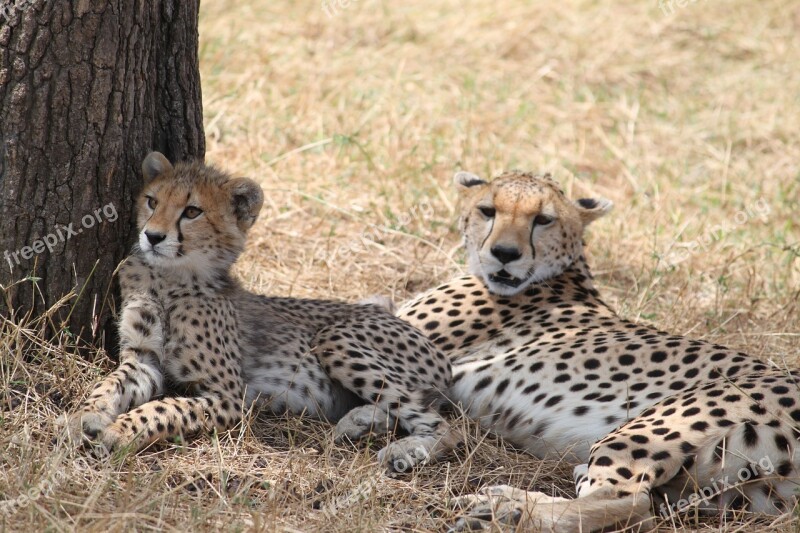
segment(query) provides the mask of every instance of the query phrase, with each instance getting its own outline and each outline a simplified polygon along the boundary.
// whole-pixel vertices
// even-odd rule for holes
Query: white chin
[[[176,258],[165,255],[161,253],[156,252],[151,249],[151,250],[144,251],[144,256],[146,261],[150,264],[154,266],[173,266],[177,265]]]

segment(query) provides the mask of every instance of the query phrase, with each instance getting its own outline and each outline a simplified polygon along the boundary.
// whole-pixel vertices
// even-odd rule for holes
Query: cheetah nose
[[[166,235],[162,233],[152,232],[145,231],[145,235],[152,246],[154,246],[165,240]]]
[[[517,248],[513,247],[506,247],[497,245],[491,248],[491,252],[494,257],[498,259],[501,263],[506,264],[518,259],[521,257],[521,253]]]

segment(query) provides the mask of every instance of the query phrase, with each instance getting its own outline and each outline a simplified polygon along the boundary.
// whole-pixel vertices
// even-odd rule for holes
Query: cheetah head
[[[492,293],[504,296],[516,295],[530,285],[559,275],[582,254],[582,237],[585,226],[611,210],[612,203],[604,199],[584,199],[569,201],[551,176],[509,171],[489,182],[467,172],[458,172],[453,179],[464,204],[459,222],[468,256],[468,262],[471,273],[482,278]]]
[[[195,162],[178,163],[173,166],[161,153],[151,152],[143,162],[142,167],[145,184],[137,204],[138,247],[145,260],[154,266],[210,273],[229,268],[243,251],[247,232],[254,223],[263,204],[263,193],[259,185],[247,178],[232,178],[217,169]]]

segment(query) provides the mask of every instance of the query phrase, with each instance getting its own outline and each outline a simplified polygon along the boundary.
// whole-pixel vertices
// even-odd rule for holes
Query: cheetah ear
[[[487,182],[475,174],[463,171],[459,171],[454,176],[453,181],[458,191],[461,193],[470,188],[481,185],[485,185]]]
[[[263,192],[260,186],[252,180],[247,178],[233,178],[225,183],[224,188],[229,192],[234,214],[236,217],[239,228],[243,231],[247,231],[254,223],[260,211],[263,204],[264,198]]]
[[[577,208],[579,215],[584,226],[587,225],[611,211],[613,204],[611,201],[603,198],[593,199],[595,198],[581,198],[583,199],[576,200],[573,205]]]
[[[173,170],[173,166],[164,155],[157,151],[153,151],[147,155],[142,164],[142,171],[145,183],[148,183],[157,177]]]

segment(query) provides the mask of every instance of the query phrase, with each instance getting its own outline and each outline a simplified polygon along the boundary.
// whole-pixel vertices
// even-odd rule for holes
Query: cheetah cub
[[[552,532],[593,531],[626,524],[649,529],[655,522],[650,498],[662,516],[678,511],[720,511],[735,506],[775,515],[792,509],[800,482],[800,371],[784,369],[719,345],[674,335],[621,318],[600,297],[583,254],[583,236],[586,226],[610,211],[611,203],[601,199],[570,200],[551,177],[512,171],[488,182],[470,173],[458,173],[454,181],[463,201],[460,224],[472,276],[460,277],[420,295],[400,308],[396,314],[420,328],[452,360],[454,376],[448,394],[472,419],[538,457],[557,456],[582,462],[575,470],[577,499],[571,500],[500,486],[455,501],[467,511],[457,528],[464,529],[493,520]]]
[[[67,418],[71,437],[97,441],[108,449],[127,447],[138,450],[156,441],[200,431],[229,429],[240,421],[244,409],[254,401],[276,412],[300,413],[337,421],[336,437],[357,439],[377,424],[398,424],[410,435],[387,445],[377,456],[391,469],[402,470],[442,455],[458,441],[454,433],[431,405],[450,382],[451,371],[448,359],[413,327],[374,305],[358,305],[329,301],[266,297],[243,290],[230,269],[243,250],[248,230],[252,227],[263,204],[262,189],[247,178],[232,178],[215,168],[198,163],[171,164],[161,153],[150,153],[142,164],[145,186],[137,204],[139,240],[118,272],[123,302],[120,325],[120,366],[97,385],[78,411]]]

